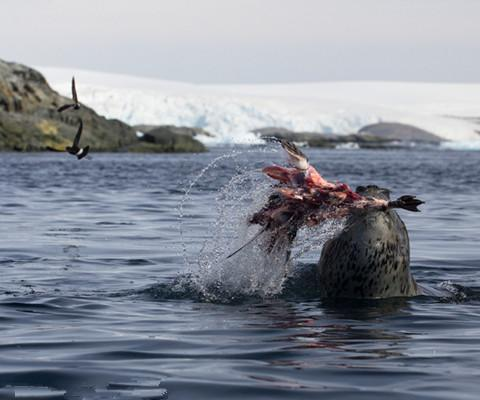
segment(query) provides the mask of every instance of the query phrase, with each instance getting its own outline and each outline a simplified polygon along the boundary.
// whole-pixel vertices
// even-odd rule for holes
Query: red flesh
[[[263,172],[272,178],[280,182],[281,186],[275,189],[281,196],[282,202],[271,207],[266,207],[253,218],[262,225],[279,226],[285,222],[286,215],[301,219],[304,224],[311,226],[329,218],[340,218],[346,215],[353,209],[378,208],[384,208],[388,203],[384,200],[365,197],[353,191],[346,183],[332,183],[323,178],[313,166],[309,166],[306,171],[274,165],[263,168]]]

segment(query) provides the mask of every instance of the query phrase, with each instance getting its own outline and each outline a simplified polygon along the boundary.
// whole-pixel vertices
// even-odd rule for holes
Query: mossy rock
[[[0,60],[0,150],[31,151],[40,151],[45,150],[62,151],[74,140],[81,117],[83,122],[82,145],[89,145],[93,151],[124,151],[161,153],[162,152],[204,152],[207,148],[193,136],[212,136],[207,132],[198,128],[178,127],[169,125],[154,127],[142,138],[137,138],[135,129],[118,120],[104,118],[91,109],[84,105],[78,110],[59,113],[56,110],[60,104],[71,103],[71,99],[61,96],[50,87],[41,73],[24,65]],[[77,82],[77,89],[81,103],[81,83]]]
[[[0,60],[0,150],[37,151],[51,149],[60,149],[72,142],[78,128],[79,118],[83,119],[84,127],[81,141],[97,151],[117,151],[137,142],[135,130],[128,125],[117,120],[104,118],[88,107],[84,105],[77,111],[68,111],[60,114],[56,110],[59,105],[71,102],[71,99],[61,96],[50,87],[42,74],[31,68],[20,64],[7,62]],[[81,85],[77,87],[81,102]]]

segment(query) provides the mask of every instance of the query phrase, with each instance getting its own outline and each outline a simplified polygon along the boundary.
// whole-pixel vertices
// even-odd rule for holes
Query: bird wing
[[[60,106],[57,110],[58,112],[62,112],[67,109],[73,106],[72,104],[67,104]]]
[[[83,123],[81,119],[80,118],[80,123],[78,129],[78,130],[75,137],[73,142],[73,146],[74,148],[78,148],[79,147],[79,143],[83,128]]]
[[[78,99],[75,84],[75,79],[76,78],[72,77],[72,97],[76,105],[78,103]]]
[[[286,152],[288,156],[290,163],[294,166],[299,169],[304,170],[308,169],[309,165],[308,159],[306,155],[292,142],[282,139],[280,142],[282,147]]]
[[[79,160],[87,156],[89,152],[89,148],[88,144],[85,148],[84,146],[82,153],[78,156],[77,157]]]

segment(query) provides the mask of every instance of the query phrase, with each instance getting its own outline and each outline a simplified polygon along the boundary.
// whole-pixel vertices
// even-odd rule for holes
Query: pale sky
[[[256,83],[340,80],[383,80],[461,82],[480,82],[480,0],[138,0],[0,0],[0,58],[32,65],[71,67],[152,77],[161,79],[208,83]]]

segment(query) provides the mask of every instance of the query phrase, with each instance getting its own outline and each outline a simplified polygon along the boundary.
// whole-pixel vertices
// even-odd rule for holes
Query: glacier
[[[238,144],[254,144],[260,141],[251,130],[266,127],[281,127],[296,131],[347,134],[356,132],[365,125],[380,122],[398,122],[413,125],[456,143],[452,148],[476,148],[480,138],[480,84],[463,84],[407,82],[357,81],[298,83],[285,84],[227,85],[194,84],[67,68],[37,67],[45,76],[53,89],[66,96],[70,96],[70,78],[75,75],[80,101],[109,118],[115,118],[132,125],[160,125],[169,124],[202,128],[212,133],[215,137],[197,137],[207,145]]]

